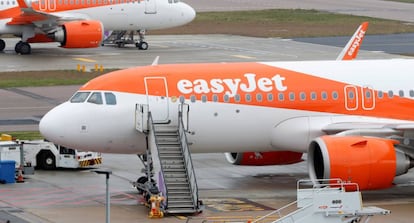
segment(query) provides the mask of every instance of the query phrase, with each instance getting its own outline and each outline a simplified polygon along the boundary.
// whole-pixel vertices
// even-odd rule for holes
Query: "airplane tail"
[[[339,55],[336,60],[351,60],[355,59],[358,53],[366,32],[368,28],[368,22],[363,22],[358,28],[352,37],[344,48]]]

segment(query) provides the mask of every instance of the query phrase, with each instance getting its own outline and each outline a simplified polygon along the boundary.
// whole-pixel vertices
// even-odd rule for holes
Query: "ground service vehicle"
[[[24,162],[22,166],[29,167],[35,167],[41,169],[46,169],[48,170],[58,168],[73,168],[90,167],[102,163],[102,157],[100,153],[96,152],[82,152],[77,150],[54,144],[55,143],[42,140],[28,140],[16,141],[13,140],[9,141],[0,141],[0,160],[16,160],[16,168],[20,166],[21,162],[21,150],[22,148]]]

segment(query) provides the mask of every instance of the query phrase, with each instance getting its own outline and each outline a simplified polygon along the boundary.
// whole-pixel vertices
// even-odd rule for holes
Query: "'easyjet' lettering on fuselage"
[[[209,80],[201,79],[197,79],[192,81],[185,79],[181,80],[177,82],[177,87],[180,92],[184,94],[189,94],[193,93],[198,94],[217,93],[217,94],[225,92],[225,94],[231,97],[235,96],[239,90],[245,93],[255,92],[258,89],[264,92],[270,92],[275,90],[280,91],[286,91],[287,89],[283,82],[284,82],[286,78],[281,76],[282,75],[277,74],[270,78],[266,77],[263,77],[256,79],[256,74],[251,73],[247,73],[243,75],[246,79],[245,83],[240,78],[232,79],[220,79],[218,78]]]

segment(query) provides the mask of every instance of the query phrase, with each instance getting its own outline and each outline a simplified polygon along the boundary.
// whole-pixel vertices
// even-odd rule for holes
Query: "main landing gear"
[[[31,47],[29,43],[21,41],[19,41],[15,46],[15,51],[16,53],[24,55],[31,54]]]
[[[20,41],[15,45],[15,49],[16,53],[24,55],[32,53],[31,52],[31,47],[29,43],[21,41]],[[4,40],[2,39],[0,39],[0,51],[4,51],[6,44]]]

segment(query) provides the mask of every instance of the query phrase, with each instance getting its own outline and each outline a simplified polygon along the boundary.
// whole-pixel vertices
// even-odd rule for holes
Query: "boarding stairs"
[[[357,184],[351,183],[345,183],[339,179],[324,179],[315,184],[309,180],[300,180],[297,184],[297,201],[289,204],[262,217],[252,221],[256,223],[261,222],[286,223],[349,223],[368,222],[373,215],[387,215],[391,211],[376,207],[363,207],[361,194]],[[288,210],[292,210],[292,206],[298,206],[295,211],[288,212]],[[275,219],[275,214],[277,219],[276,221],[266,221],[267,218]],[[311,189],[308,185],[312,185]]]
[[[148,123],[144,130],[149,138],[148,149],[151,153],[151,157],[155,165],[159,165],[160,173],[160,180],[158,180],[158,188],[166,199],[163,211],[168,214],[190,214],[200,212],[201,208],[198,196],[198,190],[195,173],[186,136],[186,131],[183,119],[183,105],[181,105],[178,114],[178,125],[172,125],[169,123],[160,123],[153,120],[147,105],[137,105],[137,117],[147,116]],[[138,125],[143,122],[139,119]],[[138,114],[140,113],[148,113],[146,114]]]

